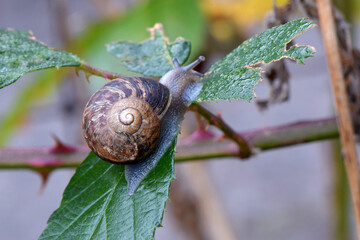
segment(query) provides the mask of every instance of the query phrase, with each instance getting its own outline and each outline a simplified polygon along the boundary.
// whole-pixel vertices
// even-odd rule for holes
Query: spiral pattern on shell
[[[156,81],[151,79],[138,77],[126,77],[110,81],[93,94],[85,108],[83,116],[83,134],[91,150],[101,158],[114,163],[130,163],[139,161],[146,157],[153,149],[156,145],[160,131],[160,120],[165,113],[171,100],[171,95],[169,89]]]

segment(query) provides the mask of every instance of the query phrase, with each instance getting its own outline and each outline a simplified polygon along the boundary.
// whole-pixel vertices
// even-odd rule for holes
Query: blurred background
[[[220,239],[226,239],[267,240],[356,239],[350,199],[337,141],[314,142],[260,153],[248,160],[228,159],[176,164],[176,179],[173,183],[162,227],[156,230],[155,239]],[[146,29],[158,22],[162,22],[166,34],[172,42],[179,35],[191,41],[192,53],[189,62],[199,55],[207,56],[202,68],[202,73],[214,62],[225,55],[250,36],[265,30],[273,16],[273,0],[251,0],[228,1],[214,0],[151,0],[145,1],[121,0],[0,0],[0,27],[32,31],[37,38],[48,45],[75,53],[92,65],[103,69],[130,75],[115,58],[106,52],[105,44],[117,40],[143,41],[150,36]],[[73,70],[61,69],[28,74],[14,84],[0,91],[0,147],[30,147],[54,145],[53,134],[67,144],[83,144],[81,129],[81,117],[84,106],[91,94],[104,83],[103,79],[91,76],[89,85],[81,71],[78,77]],[[294,41],[298,44],[313,45],[317,51],[314,57],[305,61],[305,65],[298,65],[287,60],[286,66],[290,75],[288,101],[280,104],[268,101],[268,108],[261,110],[257,101],[223,101],[205,104],[214,114],[221,112],[221,117],[239,132],[291,123],[302,120],[313,120],[334,116],[333,102],[325,54],[319,28],[314,28],[303,34]],[[25,239],[37,239],[45,227],[48,217],[59,206],[63,192],[73,173],[73,169],[60,169],[51,173],[44,184],[40,174],[30,170],[0,170],[0,239],[12,240]],[[360,1],[356,0],[339,1],[337,5],[351,25],[353,44],[359,48],[358,20]],[[187,113],[180,138],[188,136],[196,129],[194,113]],[[255,88],[257,100],[268,99],[271,85],[265,80]],[[292,18],[305,17],[304,12],[300,8],[293,12]],[[289,2],[283,0],[276,3],[282,6]],[[208,129],[218,134],[216,129]]]

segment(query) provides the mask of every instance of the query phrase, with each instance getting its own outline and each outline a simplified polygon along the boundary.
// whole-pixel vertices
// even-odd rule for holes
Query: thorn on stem
[[[54,134],[52,134],[52,136],[55,141],[55,146],[51,148],[50,148],[49,152],[51,153],[58,154],[70,153],[75,151],[76,149],[73,147],[66,145],[60,141],[60,139]]]
[[[189,143],[200,140],[204,140],[214,138],[215,135],[211,132],[205,129],[203,129],[199,128],[190,135],[190,136],[183,140],[183,143],[189,144]]]
[[[49,174],[50,176],[51,171],[38,171],[39,174],[41,178],[41,184],[39,190],[39,194],[42,194],[46,186],[46,184],[48,180]]]
[[[87,82],[90,83],[90,79],[89,79],[91,75],[90,73],[85,72],[85,77]]]

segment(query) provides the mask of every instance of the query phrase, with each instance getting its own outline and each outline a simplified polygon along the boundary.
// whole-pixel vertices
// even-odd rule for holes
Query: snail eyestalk
[[[181,66],[178,61],[177,58],[174,57],[172,60],[174,64],[175,68],[180,67],[181,67]]]
[[[204,61],[205,61],[205,57],[203,56],[199,56],[198,59],[197,59],[193,62],[186,66],[185,65],[185,70],[188,71],[192,70],[194,68],[199,64]]]
[[[194,70],[192,70],[192,74],[193,74],[202,78],[204,77],[204,74],[201,73]]]

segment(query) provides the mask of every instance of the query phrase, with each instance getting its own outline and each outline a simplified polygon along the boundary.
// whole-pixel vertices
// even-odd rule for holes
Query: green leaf
[[[290,41],[301,33],[315,26],[314,23],[305,19],[298,19],[270,29],[258,35],[256,35],[243,43],[224,58],[215,63],[206,74],[203,80],[204,84],[196,102],[209,101],[215,101],[221,99],[227,100],[234,99],[244,99],[249,101],[255,96],[254,91],[255,85],[259,82],[262,69],[257,65],[261,63],[267,64],[273,61],[277,61],[283,58],[290,58],[296,60],[299,64],[303,64],[304,59],[312,56],[315,51],[312,47],[306,46],[293,46],[287,51],[286,46]]]
[[[165,207],[165,203],[168,199],[170,182],[174,179],[174,173],[173,164],[175,141],[160,161],[156,168],[152,170],[142,183],[134,195],[130,196],[127,190],[127,185],[124,174],[124,165],[116,165],[108,163],[100,159],[91,152],[87,158],[78,168],[64,192],[62,201],[60,206],[52,215],[48,221],[48,225],[42,234],[39,239],[75,239],[79,240],[86,239],[152,239],[156,228],[160,227]]]
[[[194,58],[198,56],[202,48],[206,33],[206,27],[204,19],[197,1],[189,0],[151,0],[149,1],[141,1],[123,15],[110,20],[108,19],[90,25],[78,39],[73,46],[76,53],[86,59],[88,63],[99,68],[131,76],[135,74],[126,70],[126,68],[119,64],[119,61],[114,60],[114,57],[105,51],[105,44],[116,41],[123,40],[131,40],[135,42],[140,42],[148,38],[149,33],[143,30],[149,27],[153,26],[157,23],[162,23],[167,36],[172,40],[179,36],[181,36],[191,42],[191,51],[190,58]],[[99,83],[98,79],[91,81],[92,89],[97,89],[106,82]]]
[[[77,66],[81,64],[81,59],[75,55],[70,53],[58,51],[50,48],[35,40],[35,37],[30,32],[4,29],[0,29],[0,88],[2,88],[13,83],[23,75],[30,72],[43,69],[52,68],[57,68],[69,66]]]
[[[174,68],[172,60],[173,57],[177,58],[180,64],[184,64],[190,54],[190,42],[178,37],[174,42],[170,43],[168,39],[165,35],[161,24],[155,24],[155,27],[149,29],[151,36],[149,39],[141,43],[136,43],[125,41],[121,41],[113,43],[107,45],[107,49],[110,53],[119,58],[122,65],[123,65],[131,71],[140,73],[147,76],[159,77],[163,76],[167,72]]]

